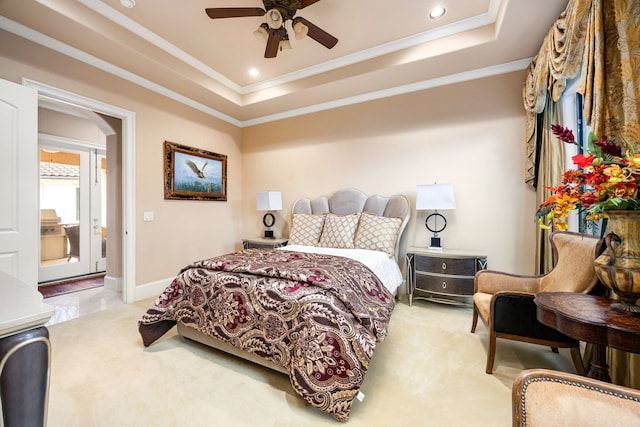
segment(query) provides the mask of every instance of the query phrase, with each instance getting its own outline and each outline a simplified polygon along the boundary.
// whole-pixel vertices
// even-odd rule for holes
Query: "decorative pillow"
[[[401,218],[394,218],[382,217],[374,214],[364,213],[361,216],[355,239],[355,247],[359,249],[365,249],[381,251],[386,253],[393,257],[398,234],[402,222]]]
[[[295,245],[316,246],[318,243],[322,232],[325,219],[325,215],[293,214],[292,225],[290,235],[288,241],[288,245]]]
[[[355,214],[341,216],[333,214],[328,214],[326,217],[324,228],[320,237],[319,246],[323,247],[340,248],[354,248],[354,238],[360,216],[360,212]]]

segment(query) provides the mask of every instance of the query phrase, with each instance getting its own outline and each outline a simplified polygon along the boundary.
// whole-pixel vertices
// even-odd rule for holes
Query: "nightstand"
[[[288,239],[280,238],[268,238],[256,237],[258,238],[242,239],[242,245],[243,249],[258,248],[276,248],[286,246]]]
[[[407,272],[407,289],[410,306],[414,298],[455,305],[470,305],[474,289],[474,276],[476,272],[487,268],[487,255],[461,250],[449,250],[445,249],[441,252],[430,251],[425,248],[409,247],[406,252]]]

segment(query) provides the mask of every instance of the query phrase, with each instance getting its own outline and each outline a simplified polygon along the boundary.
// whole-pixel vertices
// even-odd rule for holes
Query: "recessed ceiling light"
[[[259,70],[255,68],[251,68],[250,70],[249,68],[249,75],[254,78],[259,76],[260,74]]]
[[[436,19],[442,17],[446,13],[446,9],[445,8],[441,6],[437,6],[432,9],[429,14],[429,18],[432,19]]]
[[[135,0],[120,0],[121,5],[124,7],[129,8],[133,8],[136,4]]]

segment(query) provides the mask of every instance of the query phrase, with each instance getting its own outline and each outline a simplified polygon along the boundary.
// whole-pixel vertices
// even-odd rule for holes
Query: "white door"
[[[103,184],[106,179],[106,160],[104,148],[80,141],[46,135],[41,135],[39,144],[40,152],[40,192],[41,240],[40,263],[38,279],[39,283],[100,272],[104,272],[106,268],[106,210]]]
[[[38,281],[38,165],[37,136],[37,113],[38,95],[36,90],[0,79],[0,262],[0,269],[35,288]]]

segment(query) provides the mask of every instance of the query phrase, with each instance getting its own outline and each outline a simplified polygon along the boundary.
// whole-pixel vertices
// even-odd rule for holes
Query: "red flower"
[[[584,168],[588,166],[592,163],[596,156],[592,155],[588,155],[586,156],[582,154],[578,154],[572,157],[572,159],[574,164],[581,168]]]
[[[552,124],[551,127],[552,132],[557,138],[566,143],[576,144],[574,135],[572,131],[558,124]]]
[[[592,142],[601,148],[603,153],[606,154],[617,157],[621,157],[622,153],[622,147],[614,141],[611,141],[605,136],[598,140]]]
[[[585,192],[580,198],[580,203],[583,207],[587,208],[598,201],[598,200],[595,193],[593,192]]]
[[[600,165],[595,168],[592,172],[587,173],[587,182],[589,185],[596,186],[603,183],[608,181],[609,177],[602,171],[608,166],[604,165]]]
[[[586,182],[586,175],[580,170],[571,169],[564,172],[562,182],[564,184],[572,184],[570,183],[578,184],[582,184]]]

